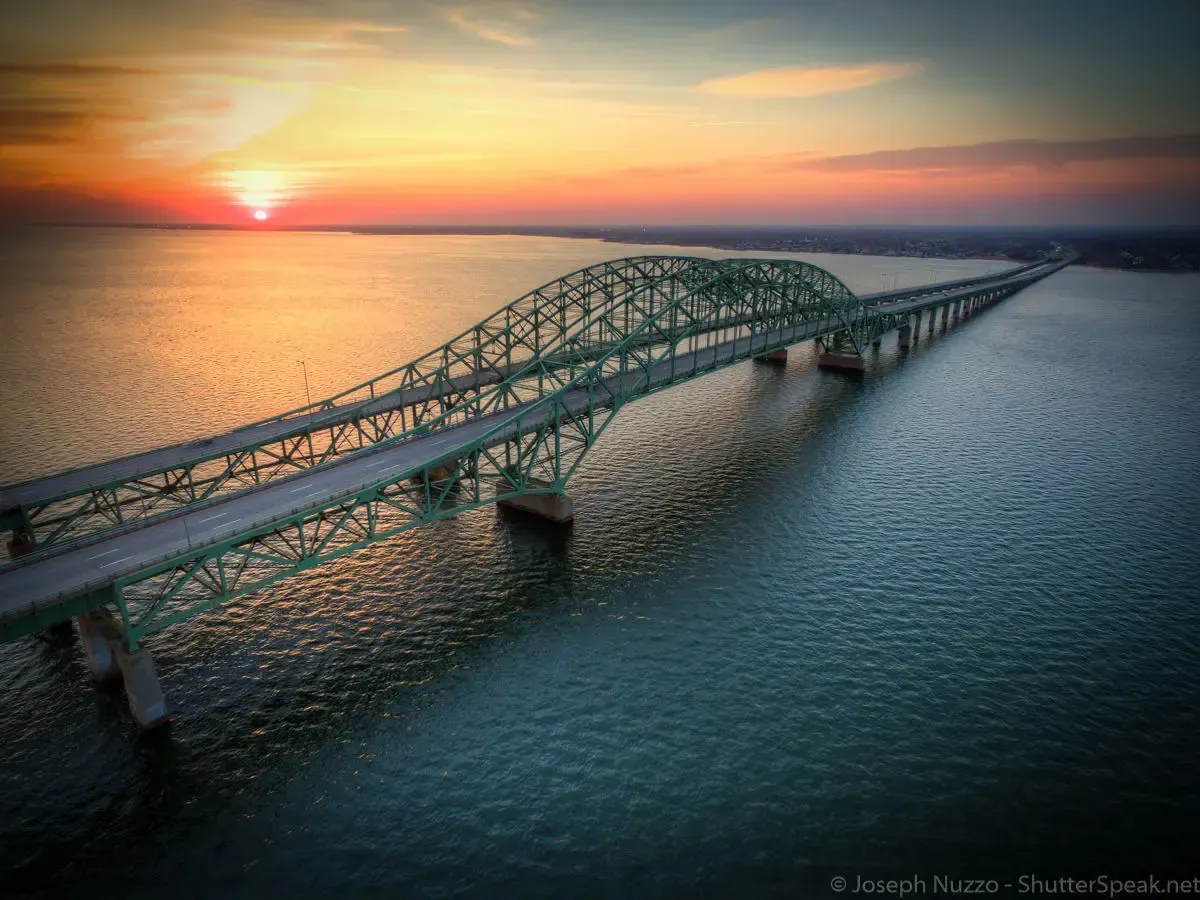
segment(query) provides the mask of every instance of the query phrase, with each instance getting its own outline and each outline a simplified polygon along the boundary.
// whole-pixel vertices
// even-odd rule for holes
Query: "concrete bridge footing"
[[[538,493],[536,494],[524,494],[499,500],[498,507],[514,509],[537,516],[559,524],[567,524],[572,522],[574,513],[573,503],[565,493]],[[497,484],[498,492],[510,489],[505,483]]]
[[[149,730],[164,724],[169,720],[164,694],[161,689],[152,656],[147,649],[129,650],[120,622],[107,609],[101,608],[86,612],[77,618],[78,631],[90,673],[98,684],[119,678],[123,680],[129,708],[140,729]]]
[[[788,352],[786,347],[763,355],[755,358],[756,362],[771,362],[773,363],[786,362],[788,357]]]
[[[79,637],[91,675],[98,684],[121,677],[121,670],[117,660],[119,651],[123,648],[124,640],[120,626],[107,610],[101,609],[87,612],[77,618]]]
[[[906,323],[898,328],[899,340],[899,347],[904,350],[910,349],[911,343],[912,329],[910,325]]]
[[[818,367],[825,370],[852,372],[860,373],[865,371],[865,362],[861,356],[855,353],[840,352],[831,350],[821,353],[818,359]]]
[[[131,652],[122,645],[116,654],[130,709],[136,722],[144,731],[166,724],[169,720],[164,696],[159,683],[152,656],[145,648]]]
[[[15,559],[32,553],[35,548],[34,540],[31,533],[23,529],[14,529],[7,543],[7,546],[10,556]]]

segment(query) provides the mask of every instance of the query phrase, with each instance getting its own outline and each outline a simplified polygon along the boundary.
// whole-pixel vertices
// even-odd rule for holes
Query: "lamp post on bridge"
[[[306,394],[306,401],[309,409],[310,429],[313,421],[313,414],[309,384],[307,377],[306,364],[305,360],[300,360],[302,368]]]

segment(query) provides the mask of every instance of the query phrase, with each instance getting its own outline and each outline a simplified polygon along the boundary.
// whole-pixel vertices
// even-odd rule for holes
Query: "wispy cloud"
[[[133,115],[103,114],[58,108],[20,107],[0,105],[0,146],[46,146],[84,143],[95,130],[114,124],[141,122],[143,117]]]
[[[709,79],[696,86],[699,90],[717,95],[741,98],[799,98],[846,91],[914,76],[924,70],[924,64],[920,62],[876,62],[853,66],[829,67],[783,67]]]
[[[158,70],[119,65],[99,64],[77,61],[61,61],[57,62],[13,63],[0,63],[0,76],[37,77],[75,77],[133,76],[158,74]]]
[[[445,21],[479,38],[509,46],[528,46],[535,43],[535,39],[525,31],[523,25],[537,18],[537,13],[527,7],[518,5],[502,6],[476,4],[469,6],[457,6],[445,8],[441,13]]]
[[[1134,159],[1200,159],[1200,133],[1161,136],[1140,136],[1091,140],[1053,141],[1023,139],[956,146],[925,147],[829,157],[821,159],[797,161],[788,168],[804,168],[846,172],[869,171],[927,171],[1007,168],[1020,166],[1055,167],[1074,163]]]

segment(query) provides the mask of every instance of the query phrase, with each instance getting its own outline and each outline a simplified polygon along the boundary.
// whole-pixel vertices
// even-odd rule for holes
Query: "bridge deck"
[[[237,429],[213,436],[167,446],[10,485],[0,487],[0,511],[35,502],[42,502],[102,484],[181,466],[201,455],[205,457],[233,453],[246,446],[288,436],[309,426],[310,416],[305,415]],[[467,376],[459,376],[443,391],[436,391],[430,386],[384,395],[364,406],[358,402],[320,411],[311,419],[320,425],[339,424],[349,420],[352,414],[368,415],[418,403],[437,395],[498,383],[503,380],[503,373],[494,370]]]
[[[163,521],[149,522],[139,530],[117,535],[16,568],[0,570],[0,619],[20,617],[33,606],[83,593],[165,559],[186,553],[190,548],[244,533],[282,518],[299,509],[318,509],[371,484],[403,478],[405,474],[458,456],[458,450],[496,426],[517,417],[528,408],[522,405],[377,451],[363,452],[229,498],[219,504]],[[806,340],[837,329],[837,323],[820,322],[729,341],[675,357],[651,369],[652,386],[680,380],[760,347],[772,347]],[[579,389],[568,394],[567,405],[574,413],[589,407],[588,393]],[[551,415],[548,407],[538,417],[522,422],[522,431],[533,430]],[[513,436],[511,430],[501,430],[494,438],[495,445]],[[640,373],[630,373],[625,381],[637,379]],[[615,388],[619,379],[608,379]]]
[[[300,433],[313,422],[322,426],[340,425],[355,416],[370,415],[422,402],[433,397],[502,381],[506,374],[495,369],[456,378],[447,388],[436,392],[433,386],[386,394],[364,406],[358,402],[319,411],[312,416],[306,414],[233,430],[208,437],[196,439],[0,487],[0,513],[25,506],[47,502],[98,486],[177,468],[195,461],[235,453],[245,447]],[[977,277],[865,295],[860,298],[874,309],[891,313],[903,312],[902,307],[888,306],[889,298],[902,299],[914,309],[955,298],[963,292],[978,291],[976,286],[991,278]],[[1040,264],[1035,264],[996,274],[995,283],[1026,272]],[[916,298],[911,292],[927,288]]]

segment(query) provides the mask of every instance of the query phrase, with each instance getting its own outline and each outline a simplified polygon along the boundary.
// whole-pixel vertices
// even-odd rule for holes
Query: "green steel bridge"
[[[97,679],[124,675],[135,718],[146,727],[166,718],[150,655],[139,645],[147,635],[406,529],[498,501],[566,522],[574,513],[563,488],[595,442],[625,403],[748,359],[784,359],[789,345],[816,339],[821,367],[862,372],[866,355],[893,329],[904,349],[926,314],[930,332],[940,309],[943,327],[1062,269],[1070,260],[1050,259],[991,275],[860,296],[817,265],[792,260],[650,256],[613,260],[573,272],[535,290],[415,361],[316,403],[224,433],[0,488],[0,527],[11,533],[7,557],[0,559],[0,642],[77,619],[89,663]]]

